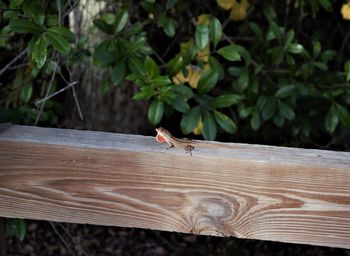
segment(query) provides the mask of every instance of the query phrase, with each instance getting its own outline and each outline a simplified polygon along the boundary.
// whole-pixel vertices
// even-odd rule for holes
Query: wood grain
[[[4,125],[0,125],[0,216],[49,220],[56,221],[143,228],[210,235],[239,237],[350,248],[350,153],[229,143],[211,142],[209,146],[199,143],[191,157],[180,149],[165,149],[165,145],[158,144],[154,138],[136,135]]]

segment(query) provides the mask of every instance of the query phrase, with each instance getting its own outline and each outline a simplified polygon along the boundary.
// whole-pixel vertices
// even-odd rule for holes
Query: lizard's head
[[[159,135],[164,136],[168,134],[169,133],[165,128],[161,127],[155,129]]]

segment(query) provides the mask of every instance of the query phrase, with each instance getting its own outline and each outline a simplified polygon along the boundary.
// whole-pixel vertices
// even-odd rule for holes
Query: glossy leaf
[[[180,97],[175,97],[172,102],[172,106],[178,111],[182,113],[184,113],[188,112],[190,108],[188,104],[184,98]]]
[[[235,45],[229,45],[224,47],[223,47],[218,50],[218,52],[221,56],[230,61],[240,61],[241,59],[240,54],[239,54]]]
[[[47,56],[47,40],[45,36],[43,35],[34,38],[37,38],[35,42],[32,43],[30,49],[31,47],[30,53],[31,51],[31,57],[35,62],[37,66],[38,70],[39,69],[45,64]]]
[[[232,119],[231,119],[226,115],[218,111],[214,111],[214,116],[215,120],[222,129],[227,132],[231,134],[235,133],[237,129],[237,127],[235,123],[234,123]]]
[[[217,45],[221,39],[222,35],[222,26],[220,21],[215,17],[213,17],[210,22],[209,28],[210,32],[210,39],[216,49],[216,47]]]
[[[288,51],[291,53],[295,54],[299,54],[303,52],[304,48],[301,44],[294,43],[296,44],[290,44],[288,48]]]
[[[260,127],[261,123],[261,118],[259,113],[257,109],[255,109],[252,114],[251,121],[250,119],[250,124],[253,130],[257,130]]]
[[[156,85],[159,86],[167,85],[171,83],[171,81],[168,76],[157,76],[159,77],[154,78],[151,82]]]
[[[195,37],[195,41],[198,48],[201,49],[205,48],[209,42],[209,30],[207,25],[203,24],[200,24],[196,26]]]
[[[257,37],[259,41],[263,41],[263,33],[259,26],[255,23],[254,22],[250,22],[249,25],[250,29],[254,32]]]
[[[94,25],[102,31],[108,34],[113,34],[113,27],[111,25],[107,24],[107,22],[102,19],[96,19],[94,20],[93,21]]]
[[[198,85],[197,90],[199,94],[204,94],[208,92],[215,87],[216,84],[219,76],[217,72],[213,70],[209,70],[202,75],[198,83]]]
[[[276,108],[276,101],[273,99],[269,99],[267,100],[266,100],[262,107],[262,117],[264,121],[268,120],[269,119],[274,115]]]
[[[158,124],[161,120],[163,116],[164,112],[164,102],[158,100],[154,100],[150,106],[148,112],[148,118],[151,124],[154,125]]]
[[[134,95],[133,98],[135,100],[140,100],[149,99],[153,96],[154,92],[150,86],[145,86],[140,88],[142,89]]]
[[[69,52],[70,48],[70,45],[66,38],[56,33],[48,31],[46,35],[49,41],[57,51],[58,51],[65,54]]]
[[[332,105],[329,110],[325,118],[324,124],[326,129],[329,133],[333,133],[335,130],[338,124],[339,120],[336,109],[334,105]]]
[[[119,85],[124,81],[126,70],[126,63],[123,61],[119,61],[115,66],[112,71],[111,77],[111,81],[112,81],[114,85]]]
[[[129,17],[128,11],[126,10],[121,10],[116,16],[115,22],[114,22],[113,26],[115,31],[118,32],[122,31],[125,27],[128,21]]]
[[[275,92],[275,97],[282,98],[284,98],[292,95],[295,90],[295,85],[291,84],[293,85],[285,85],[278,89],[276,93]]]
[[[282,101],[279,100],[278,103],[279,110],[281,115],[285,118],[289,120],[293,120],[295,116],[295,112],[294,111],[291,107],[291,106],[287,104]]]
[[[157,64],[152,58],[148,57],[147,57],[144,63],[144,68],[147,73],[149,79],[152,79],[158,76],[159,76],[160,73],[159,68]]]
[[[203,115],[202,116],[203,124],[202,133],[205,140],[215,140],[217,132],[217,127],[212,114],[208,111],[204,111]]]
[[[210,101],[209,105],[213,108],[221,108],[228,107],[234,104],[237,104],[242,98],[241,96],[234,94],[226,94],[217,97]]]
[[[336,112],[341,122],[346,128],[350,128],[350,114],[346,108],[339,104],[335,104],[335,106]]]
[[[184,61],[182,56],[178,55],[177,56],[170,60],[167,65],[167,71],[168,75],[172,77],[173,76],[177,74],[181,69],[183,67]]]
[[[14,18],[10,20],[10,24],[9,24],[11,31],[18,33],[33,33],[37,32],[41,30],[40,26],[39,26],[35,23],[33,21],[22,19],[16,18]]]
[[[183,115],[180,125],[181,129],[184,134],[187,134],[193,131],[197,125],[200,117],[200,110],[199,106],[197,106],[192,108],[189,111]]]
[[[193,92],[191,88],[187,86],[183,85],[178,85],[174,84],[172,87],[172,89],[176,94],[185,99],[188,99],[193,97]]]
[[[64,37],[70,41],[74,41],[75,40],[75,36],[74,35],[68,28],[64,27],[51,27],[47,30],[54,34],[56,34],[60,35]]]
[[[145,74],[144,66],[141,60],[137,58],[133,57],[132,57],[128,59],[128,65],[130,69],[135,75],[139,77],[143,77]]]

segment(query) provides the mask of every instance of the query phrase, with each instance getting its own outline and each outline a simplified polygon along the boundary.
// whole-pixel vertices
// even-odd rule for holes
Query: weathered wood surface
[[[85,131],[41,128],[21,126],[0,125],[0,216],[50,220],[57,221],[145,228],[190,233],[249,238],[350,248],[350,153],[227,143],[212,143],[212,147],[197,147],[190,156],[180,149],[165,149],[165,145],[158,144],[153,137]]]

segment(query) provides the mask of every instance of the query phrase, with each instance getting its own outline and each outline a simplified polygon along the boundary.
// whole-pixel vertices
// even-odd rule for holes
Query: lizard
[[[169,131],[162,127],[160,127],[155,129],[157,132],[156,140],[159,142],[166,142],[168,145],[167,149],[174,147],[184,148],[187,154],[189,152],[192,157],[192,150],[194,150],[196,148],[192,145],[196,143],[192,141],[192,140],[184,138],[182,139],[177,138],[172,135]]]

